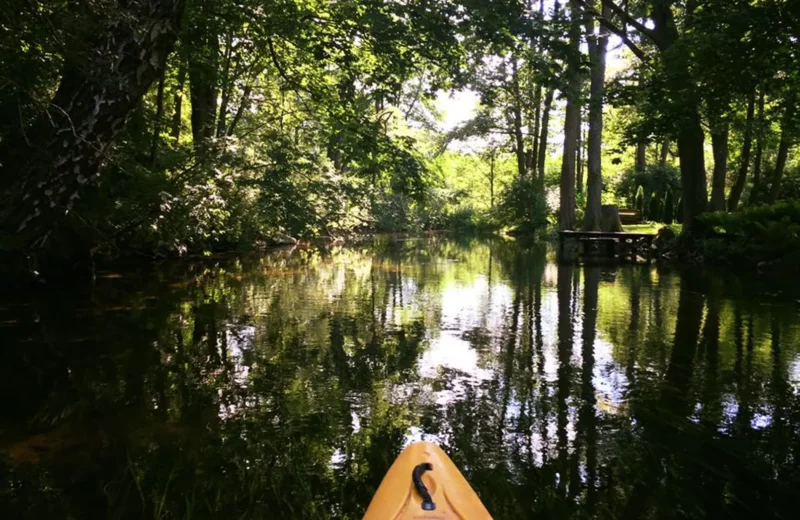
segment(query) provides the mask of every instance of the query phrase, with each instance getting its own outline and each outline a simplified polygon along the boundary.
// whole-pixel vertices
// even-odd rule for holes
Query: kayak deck
[[[408,446],[397,458],[382,481],[365,514],[364,520],[491,520],[491,516],[469,484],[448,456],[437,446],[429,442],[420,442]]]

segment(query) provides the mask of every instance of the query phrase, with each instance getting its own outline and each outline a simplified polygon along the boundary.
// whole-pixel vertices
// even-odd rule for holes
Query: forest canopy
[[[701,214],[795,200],[800,182],[795,144],[800,130],[796,105],[800,86],[800,16],[790,0],[630,0],[458,0],[341,0],[128,0],[8,0],[0,26],[0,252],[10,259],[24,258],[28,265],[81,261],[94,256],[164,255],[261,246],[282,237],[340,236],[350,233],[449,229],[538,231],[555,224],[561,229],[599,230],[602,204],[638,207],[647,219],[682,221],[685,236],[703,233],[712,223]],[[458,124],[442,124],[441,101],[456,91],[474,94],[478,106],[462,106]]]

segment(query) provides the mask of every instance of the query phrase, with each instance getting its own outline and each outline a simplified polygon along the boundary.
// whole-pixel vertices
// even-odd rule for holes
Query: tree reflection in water
[[[453,240],[379,241],[365,246],[275,253],[264,257],[168,263],[156,270],[104,275],[93,288],[10,295],[0,305],[0,328],[4,349],[0,383],[4,406],[0,423],[0,512],[7,518],[359,518],[388,467],[405,444],[421,438],[437,441],[450,453],[496,518],[570,517],[633,518],[792,517],[800,481],[800,353],[800,317],[794,304],[762,295],[749,284],[699,273],[683,274],[649,266],[559,266],[545,246],[524,247],[500,241]]]

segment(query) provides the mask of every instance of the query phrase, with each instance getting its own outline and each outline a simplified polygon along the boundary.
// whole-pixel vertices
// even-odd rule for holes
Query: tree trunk
[[[185,86],[186,74],[186,64],[184,59],[180,60],[178,75],[178,84],[174,96],[174,108],[171,126],[171,135],[176,141],[179,139],[182,125],[182,114],[183,94]]]
[[[583,111],[579,109],[578,137],[576,155],[576,193],[581,194],[583,191],[584,178],[583,163],[583,147],[585,142],[585,138],[583,134]]]
[[[752,144],[752,136],[755,100],[755,93],[753,92],[749,97],[742,149],[740,160],[739,168],[736,179],[730,193],[728,201],[728,211],[736,211],[738,207],[742,193],[746,183],[747,172],[749,167]]]
[[[164,68],[177,36],[184,8],[184,0],[150,0],[127,3],[125,7],[117,6],[108,14],[99,9],[86,16],[87,23],[95,23],[87,41],[69,41],[76,47],[66,53],[60,85],[46,110],[19,139],[0,144],[0,161],[4,166],[0,179],[0,220],[3,224],[0,236],[9,234],[8,250],[42,245],[70,213],[87,186],[97,182],[108,149],[134,109]]]
[[[579,108],[577,100],[568,97],[564,130],[564,140],[561,171],[560,190],[559,228],[563,230],[573,229],[575,225],[575,166],[577,140],[579,128]]]
[[[250,97],[252,90],[252,85],[246,85],[243,91],[239,106],[233,119],[227,131],[227,136],[232,136],[236,127],[240,121],[243,115],[245,110],[249,107]]]
[[[601,220],[599,229],[593,230],[591,231],[616,232],[622,232],[623,228],[619,214],[619,208],[615,205],[603,205],[601,208]]]
[[[596,231],[601,229],[602,169],[603,111],[604,86],[606,69],[606,53],[608,38],[608,30],[600,24],[598,38],[589,38],[590,67],[591,73],[589,111],[589,124],[587,150],[587,167],[588,171],[587,188],[587,199],[583,225],[584,231]],[[608,9],[604,8],[603,12],[604,16],[608,15]],[[594,26],[593,22],[587,22]]]
[[[528,169],[533,179],[538,177],[537,168],[537,163],[539,151],[539,144],[540,132],[542,109],[541,105],[542,99],[542,88],[540,84],[535,87],[536,90],[533,102],[535,107],[532,127],[530,128],[531,138],[531,149],[529,154]]]
[[[757,123],[756,149],[753,168],[753,187],[748,202],[752,204],[757,202],[761,199],[762,183],[762,179],[761,174],[764,144],[765,122],[764,114],[765,100],[764,92],[762,91],[759,98],[758,108]]]
[[[547,147],[548,143],[549,123],[550,116],[554,95],[554,89],[551,85],[548,89],[545,96],[541,124],[541,129],[537,162],[537,171],[539,183],[543,187],[546,170]]]
[[[776,202],[779,194],[781,181],[786,165],[789,151],[791,144],[790,132],[792,121],[793,104],[790,102],[786,109],[786,113],[782,127],[781,137],[775,169],[773,173],[769,195],[768,202],[772,204]]]
[[[226,39],[222,83],[222,88],[216,134],[217,138],[227,136],[227,115],[231,92],[234,86],[234,78],[231,77],[231,64],[233,44],[233,37],[230,31]]]
[[[691,235],[698,229],[696,218],[706,211],[708,205],[704,156],[704,135],[699,114],[695,103],[694,117],[685,119],[679,134],[678,143],[679,149],[681,178],[683,191],[684,233]]]
[[[161,126],[163,114],[165,81],[166,76],[165,71],[162,71],[159,81],[158,86],[156,104],[156,109],[150,154],[149,159],[149,165],[152,170],[154,168],[156,160],[158,143],[160,138]]]
[[[580,48],[580,10],[576,0],[570,0],[570,16],[569,45],[571,55],[568,60],[565,81],[564,93],[567,100],[564,129],[564,138],[560,186],[560,196],[559,229],[564,230],[574,229],[575,223],[575,165],[578,138],[580,129]]]
[[[537,161],[538,184],[543,191],[546,171],[546,165],[550,115],[555,92],[554,85],[549,85],[546,91],[543,108],[541,124],[541,132],[539,142],[539,147]],[[560,10],[561,5],[559,0],[554,0],[553,4],[553,16],[555,17]],[[540,13],[544,18],[544,2],[540,2]]]
[[[205,141],[213,136],[216,113],[216,101],[217,97],[216,80],[216,65],[208,65],[189,58],[190,93],[192,133],[194,146],[199,147],[204,146]]]
[[[706,211],[708,204],[704,152],[704,133],[701,122],[699,97],[696,90],[696,83],[691,73],[688,51],[675,45],[679,35],[670,2],[653,3],[651,14],[654,24],[653,34],[662,53],[667,81],[667,88],[676,104],[677,117],[680,122],[678,134],[678,146],[683,197],[683,235],[694,235],[700,228],[697,218]],[[687,25],[691,25],[691,20],[686,20]]]
[[[516,57],[512,56],[512,87],[514,96],[512,109],[513,113],[513,127],[515,143],[515,151],[517,159],[518,172],[519,178],[524,178],[526,171],[526,159],[524,139],[522,129],[523,122],[522,119],[522,103],[519,82],[519,74],[517,61]]]
[[[711,199],[709,207],[710,211],[724,211],[726,206],[725,201],[725,193],[728,156],[729,126],[728,121],[720,121],[717,117],[712,117],[711,126],[711,133],[714,162],[714,167],[712,181],[712,190]]]
[[[529,128],[531,144],[530,152],[528,156],[528,169],[533,180],[538,178],[537,168],[540,143],[540,132],[542,112],[542,84],[537,81],[537,76],[534,64],[537,56],[540,54],[540,35],[535,38],[531,38],[530,45],[531,54],[529,58],[529,81],[534,112],[532,125],[529,122]],[[539,0],[539,18],[544,21],[544,0]],[[530,7],[532,10],[532,2]]]
[[[210,12],[209,0],[203,0],[198,7],[199,14],[196,18],[196,24],[187,31],[186,39],[187,45],[188,70],[190,85],[191,116],[193,143],[199,155],[202,155],[207,140],[214,136],[217,104],[217,95],[219,47],[219,40],[215,29],[212,25],[212,16]]]
[[[643,172],[646,168],[646,159],[647,143],[643,142],[639,142],[636,146],[636,159],[635,168],[637,172]]]
[[[664,140],[662,143],[659,160],[659,166],[665,166],[667,162],[669,151],[670,144],[668,140]]]
[[[494,201],[495,167],[495,153],[493,150],[490,157],[490,172],[489,179],[490,183],[489,188],[490,186],[490,208],[493,209],[494,207]]]

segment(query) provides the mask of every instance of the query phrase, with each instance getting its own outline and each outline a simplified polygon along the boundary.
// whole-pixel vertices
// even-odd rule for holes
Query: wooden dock
[[[612,232],[559,231],[559,252],[563,257],[565,250],[565,245],[569,240],[576,241],[580,246],[580,253],[585,256],[590,255],[612,257],[618,257],[622,259],[635,259],[639,257],[650,259],[653,254],[652,244],[656,237],[656,234],[638,233]]]

